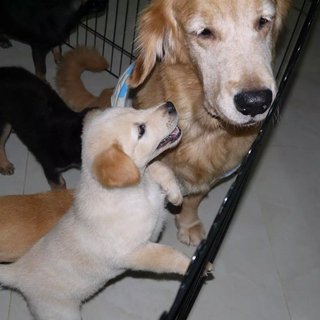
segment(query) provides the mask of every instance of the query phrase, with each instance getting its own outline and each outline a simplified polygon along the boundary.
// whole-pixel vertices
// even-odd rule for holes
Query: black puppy
[[[46,69],[46,65],[45,61],[47,53],[52,49],[62,44],[66,39],[71,31],[80,21],[83,16],[95,12],[99,12],[105,9],[107,4],[107,0],[13,0],[0,0],[0,46],[7,47],[11,45],[6,36],[14,38],[30,45],[32,50],[32,55],[35,67],[36,75],[43,79],[45,78]],[[58,55],[56,52],[56,60]]]
[[[80,166],[81,162],[81,137],[83,120],[88,110],[78,113],[69,109],[63,101],[50,86],[31,73],[20,67],[4,67],[0,69],[0,173],[9,175],[13,174],[14,168],[12,164],[7,159],[5,151],[5,143],[9,135],[12,128],[20,139],[34,155],[37,160],[42,166],[46,177],[51,188],[65,188],[65,181],[60,172],[73,166]]]

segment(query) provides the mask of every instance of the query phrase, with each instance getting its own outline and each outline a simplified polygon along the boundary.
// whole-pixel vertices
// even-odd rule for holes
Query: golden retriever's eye
[[[146,128],[145,124],[139,124],[138,127],[138,139],[142,138],[142,137],[145,133]]]
[[[264,29],[264,28],[269,26],[271,23],[271,19],[266,18],[264,17],[260,17],[260,18],[257,23],[257,29],[260,30]]]
[[[197,36],[201,38],[206,39],[213,37],[213,33],[210,29],[206,28],[203,29],[198,32],[197,31]]]

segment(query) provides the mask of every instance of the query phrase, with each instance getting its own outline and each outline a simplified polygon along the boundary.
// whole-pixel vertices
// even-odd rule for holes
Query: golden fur
[[[49,192],[30,195],[12,195],[0,197],[0,262],[12,262],[19,258],[35,243],[52,228],[71,206],[74,193],[70,190],[56,191]]]
[[[185,197],[182,210],[176,218],[179,239],[184,243],[197,245],[205,234],[197,213],[198,204],[208,191],[223,174],[239,164],[249,148],[267,112],[252,119],[239,113],[233,105],[234,94],[242,90],[256,90],[262,88],[270,88],[274,98],[276,89],[271,69],[272,55],[278,33],[288,9],[290,1],[252,0],[210,1],[188,0],[154,0],[140,15],[137,44],[138,50],[136,65],[129,83],[136,91],[135,107],[144,108],[151,104],[169,100],[175,104],[179,114],[179,124],[184,134],[180,145],[161,159],[172,168],[184,190]],[[256,25],[263,17],[268,22],[261,20],[261,27]]]
[[[176,216],[176,222],[178,229],[178,239],[187,244],[197,245],[204,236],[204,229],[197,213],[198,206],[201,200],[220,178],[227,172],[239,164],[251,145],[267,113],[267,109],[276,93],[276,85],[272,70],[272,61],[276,40],[289,7],[290,0],[231,0],[227,1],[211,0],[153,0],[140,15],[138,27],[137,50],[137,59],[129,84],[134,90],[134,108],[145,108],[163,101],[172,101],[176,107],[179,114],[179,125],[183,132],[183,138],[178,147],[160,157],[176,174],[185,195],[181,213]],[[251,115],[237,109],[235,99],[238,93],[267,91],[271,95],[263,110]]]
[[[113,92],[113,88],[108,88],[103,90],[98,97],[95,96],[87,90],[81,80],[81,75],[83,71],[88,70],[95,72],[103,71],[108,68],[108,63],[95,49],[84,47],[78,47],[76,51],[72,50],[64,54],[57,68],[56,81],[58,92],[67,105],[74,111],[79,112],[87,108],[97,107],[104,108],[108,107],[112,104],[110,100]]]
[[[127,186],[134,185],[138,183],[140,179],[140,172],[128,156],[126,155],[118,144],[114,144],[108,149],[99,155],[95,160],[94,165],[94,169],[95,173],[98,178],[101,185],[111,187],[122,187]]]

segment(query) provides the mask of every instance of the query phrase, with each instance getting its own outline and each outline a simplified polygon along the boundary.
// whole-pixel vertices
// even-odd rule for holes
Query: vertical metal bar
[[[114,26],[114,30],[113,35],[112,42],[115,43],[115,40],[117,28],[117,23],[119,7],[119,1],[117,1],[116,9],[116,13]],[[112,46],[111,53],[111,58],[110,60],[111,70],[113,66],[114,50],[114,46]]]
[[[103,37],[105,40],[107,31],[108,20],[108,16],[110,11],[109,7],[110,9],[110,3],[108,0],[108,7],[105,13],[105,21],[103,33]],[[106,41],[103,41],[102,54],[103,57],[105,53],[105,47]]]
[[[303,12],[306,5],[307,0],[304,0],[303,4],[300,10],[299,15],[297,19],[293,30],[284,55],[285,58],[288,55],[289,49],[290,48],[294,38],[294,36],[296,33],[298,29],[299,24],[302,17]],[[282,59],[281,63],[278,69],[278,71],[276,76],[277,80],[280,75],[286,59]]]
[[[98,14],[97,12],[95,15],[95,19],[94,34],[94,40],[93,47],[96,48],[97,32],[98,15]]]
[[[89,45],[88,44],[88,27],[87,29],[88,25],[88,16],[86,16],[85,23],[86,28],[85,29],[85,39],[84,43],[85,41],[85,46]]]
[[[126,36],[127,23],[128,15],[128,9],[129,7],[128,0],[126,2],[125,20],[124,25],[124,26],[122,42],[121,46],[120,55],[119,69],[118,71],[119,75],[121,74],[122,66],[123,57],[124,53],[124,47]]]

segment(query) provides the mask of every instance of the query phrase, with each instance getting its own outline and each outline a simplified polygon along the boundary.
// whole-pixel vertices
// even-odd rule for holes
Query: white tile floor
[[[246,193],[243,197],[226,239],[215,262],[215,280],[206,283],[190,315],[189,319],[250,320],[264,319],[269,320],[318,320],[320,312],[320,223],[320,129],[319,125],[320,115],[320,59],[319,48],[320,22],[314,26],[314,31],[287,97],[280,121],[274,129]],[[112,284],[83,307],[83,320],[97,319],[142,320],[158,319],[162,312],[170,307],[179,285],[179,281],[156,277],[145,278],[140,275],[129,275]],[[13,133],[7,144],[8,157],[14,163],[16,170],[14,175],[8,177],[0,176],[0,195],[30,193],[47,190],[48,186],[40,167]],[[24,300],[16,293],[9,291],[0,291],[0,320],[24,320],[31,319]],[[0,50],[0,65],[21,65],[33,71],[29,47],[15,42],[13,48],[6,50]],[[230,184],[228,182],[213,190],[200,207],[201,217],[208,229]],[[179,243],[176,239],[173,218],[169,217],[168,224],[162,241],[179,248],[191,256],[194,250]],[[85,76],[91,89],[95,91],[114,83],[113,79],[105,74],[92,76]],[[73,170],[64,174],[69,187],[76,186],[79,175],[79,171]],[[52,80],[55,69],[51,56],[48,56],[48,79]]]

